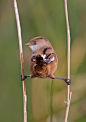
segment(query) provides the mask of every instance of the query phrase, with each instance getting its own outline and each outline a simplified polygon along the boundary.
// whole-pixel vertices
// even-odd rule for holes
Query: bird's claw
[[[68,85],[72,84],[71,83],[71,79],[64,79],[64,80],[67,84]]]
[[[22,81],[26,79],[27,78],[27,74],[26,76],[25,74],[23,79],[21,74],[20,80]]]
[[[26,79],[28,77],[32,77],[29,75],[24,75],[24,77],[23,79],[21,74],[20,80],[22,81]]]
[[[63,80],[68,84],[66,85],[70,85],[71,83],[71,79],[64,78],[54,77],[54,79],[58,79]]]

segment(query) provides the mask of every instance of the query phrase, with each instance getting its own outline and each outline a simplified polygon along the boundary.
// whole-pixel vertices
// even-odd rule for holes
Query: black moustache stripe
[[[48,49],[51,49],[51,47],[47,47],[49,48],[44,48],[43,53],[44,55]]]
[[[52,54],[55,54],[53,53],[51,53],[47,56],[46,56],[45,60],[46,59]],[[49,60],[51,58],[50,56]]]

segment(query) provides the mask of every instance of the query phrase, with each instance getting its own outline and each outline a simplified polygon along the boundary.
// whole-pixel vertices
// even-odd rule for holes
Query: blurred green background
[[[23,108],[22,83],[20,80],[21,71],[20,66],[19,45],[18,44],[17,30],[15,17],[13,4],[13,0],[0,0],[0,122],[23,122]],[[59,63],[58,62],[58,67],[56,73],[55,71],[55,76],[62,77],[67,77],[67,51],[66,26],[64,8],[64,0],[17,0],[18,4],[19,11],[22,31],[23,48],[24,56],[24,62],[25,74],[30,74],[29,66],[30,58],[32,53],[30,49],[24,44],[34,37],[39,36],[43,36],[49,39],[55,50],[57,54]],[[68,0],[68,6],[69,18],[71,34],[71,76],[72,82],[71,86],[72,96],[69,115],[68,122],[86,122],[86,0]],[[29,77],[26,81],[27,101],[27,122],[50,122],[51,108],[50,109],[51,93],[51,86],[52,80],[46,79],[37,79],[31,80]],[[64,120],[66,104],[63,102],[66,101],[67,86],[65,82],[58,80],[53,80],[52,93],[52,102],[53,122],[63,122]]]

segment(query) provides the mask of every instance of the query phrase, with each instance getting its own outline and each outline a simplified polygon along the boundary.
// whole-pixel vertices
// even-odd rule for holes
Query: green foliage
[[[0,0],[0,122],[23,122],[23,114],[22,87],[22,83],[20,80],[21,71],[20,66],[20,60],[18,42],[17,31],[14,11],[13,2],[12,0]],[[67,65],[67,60],[66,47],[67,43],[66,38],[66,28],[64,8],[64,1],[58,0],[32,0],[20,1],[18,0],[18,5],[21,23],[22,33],[23,46],[24,58],[25,74],[30,74],[29,65],[31,54],[31,50],[27,47],[25,45],[30,39],[36,36],[43,36],[49,39],[55,50],[57,54],[59,62],[57,71],[55,72],[55,76],[62,77],[66,77]],[[86,100],[86,44],[86,6],[86,0],[80,0],[76,1],[74,0],[68,0],[68,7],[69,19],[71,34],[71,80],[72,78],[71,91],[73,92],[69,116],[69,122],[77,122],[86,121],[86,106],[85,108]],[[47,79],[36,79],[32,80],[29,78],[26,79],[27,99],[27,114],[28,122],[48,122],[50,119],[51,110],[50,108],[51,104],[50,99],[51,101],[51,80]],[[64,120],[65,110],[66,104],[63,102],[66,101],[66,85],[63,81],[57,80],[53,80],[53,93],[52,97],[53,119],[54,122],[56,121],[63,122]]]

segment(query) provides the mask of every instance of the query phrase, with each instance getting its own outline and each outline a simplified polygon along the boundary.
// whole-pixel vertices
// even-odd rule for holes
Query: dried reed
[[[64,0],[65,12],[66,21],[67,33],[67,78],[70,79],[70,30],[69,26],[68,15],[67,4],[67,0]],[[65,115],[65,119],[64,122],[67,122],[68,117],[69,109],[71,98],[72,92],[70,92],[70,85],[67,85],[67,103]]]
[[[21,68],[21,72],[23,78],[24,76],[24,67],[23,54],[22,43],[21,30],[20,22],[19,17],[18,9],[16,0],[14,0],[14,9],[16,18],[17,28],[18,34],[19,44],[20,56]],[[23,115],[24,113],[23,120],[25,122],[27,122],[27,115],[26,106],[27,98],[26,93],[25,80],[22,81],[23,89]]]

